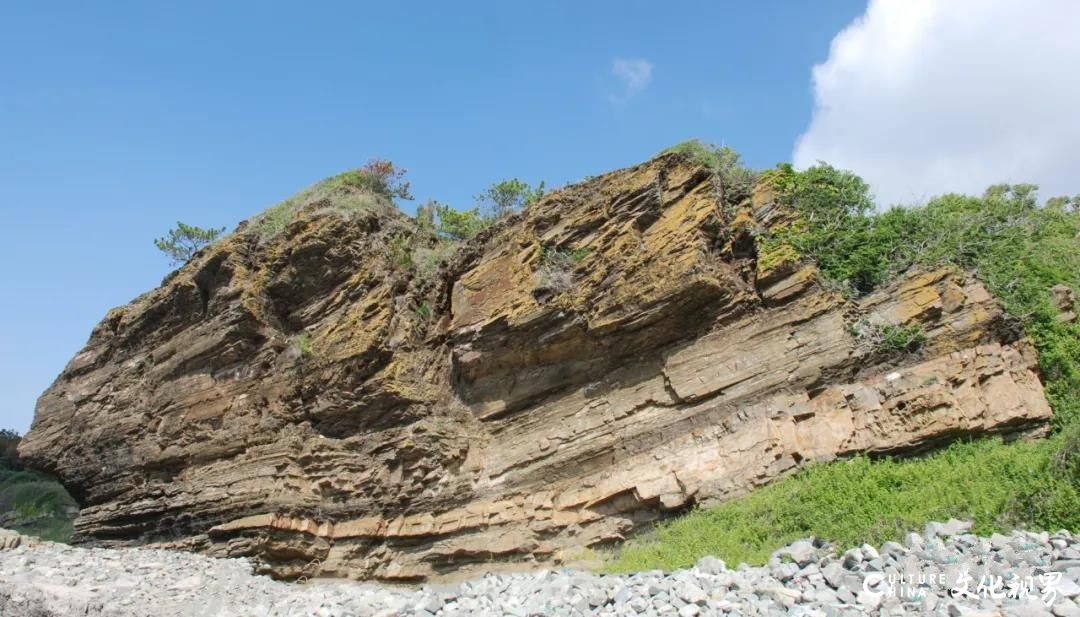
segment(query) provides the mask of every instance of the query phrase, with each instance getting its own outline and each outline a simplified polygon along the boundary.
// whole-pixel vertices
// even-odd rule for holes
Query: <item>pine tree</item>
[[[187,225],[178,221],[176,228],[170,230],[167,237],[155,239],[154,242],[158,249],[168,255],[174,265],[180,265],[186,263],[202,248],[212,243],[225,231],[224,227],[218,229],[212,228],[203,228]]]
[[[479,204],[486,206],[494,217],[499,218],[520,210],[544,196],[545,189],[543,181],[535,190],[529,184],[515,178],[495,183],[476,198]]]

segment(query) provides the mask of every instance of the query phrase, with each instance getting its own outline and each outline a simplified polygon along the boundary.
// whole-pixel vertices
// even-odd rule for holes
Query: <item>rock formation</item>
[[[401,238],[411,237],[417,255],[435,240],[385,201],[345,210],[332,206],[355,188],[308,200],[283,230],[269,236],[248,223],[204,251],[151,292],[109,313],[39,402],[34,424],[19,452],[35,466],[57,474],[83,507],[76,523],[76,541],[111,546],[154,544],[255,559],[264,570],[282,578],[325,576],[413,580],[485,564],[556,558],[568,549],[614,541],[667,513],[732,497],[811,463],[862,453],[913,453],[976,434],[1030,435],[1044,430],[1050,414],[1036,371],[1035,351],[984,288],[969,274],[953,271],[911,272],[867,297],[852,302],[820,282],[813,264],[758,258],[754,236],[789,215],[762,186],[740,203],[730,203],[713,173],[671,153],[558,191],[478,235],[436,271],[423,272],[401,253]],[[926,341],[915,351],[884,349],[862,334],[867,324],[920,327]]]

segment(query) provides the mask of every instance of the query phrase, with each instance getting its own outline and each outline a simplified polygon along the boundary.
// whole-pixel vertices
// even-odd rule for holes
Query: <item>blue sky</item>
[[[35,400],[80,347],[106,311],[157,285],[170,268],[151,243],[175,222],[232,227],[239,221],[325,176],[381,155],[407,168],[418,201],[434,197],[463,208],[491,181],[514,176],[557,185],[644,160],[670,144],[695,136],[736,147],[754,167],[789,160],[815,109],[810,69],[828,58],[831,39],[867,8],[864,0],[788,3],[682,2],[407,3],[155,2],[64,3],[44,1],[6,2],[0,8],[0,202],[7,232],[0,246],[3,290],[0,294],[0,427],[28,430]]]

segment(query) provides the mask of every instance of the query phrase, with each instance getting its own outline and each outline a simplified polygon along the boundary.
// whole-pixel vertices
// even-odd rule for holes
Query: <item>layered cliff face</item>
[[[434,274],[419,277],[396,259],[403,236],[422,248],[429,240],[409,219],[379,200],[343,212],[324,200],[310,200],[281,232],[268,235],[257,225],[243,225],[144,296],[109,313],[39,403],[34,425],[19,451],[34,464],[57,474],[84,506],[76,525],[78,541],[110,545],[155,543],[222,555],[254,557],[264,570],[284,578],[323,576],[414,580],[484,564],[555,558],[568,549],[614,541],[669,512],[734,496],[811,463],[859,453],[913,453],[974,433],[1032,434],[1043,430],[1050,415],[1036,372],[1035,352],[977,280],[961,271],[911,272],[872,295],[850,302],[820,283],[813,265],[758,258],[754,236],[788,216],[763,187],[743,203],[730,203],[714,175],[677,155],[668,155],[558,191],[479,235]],[[870,334],[891,327],[918,327],[926,338],[917,351],[890,349]],[[347,186],[327,199],[351,197]]]

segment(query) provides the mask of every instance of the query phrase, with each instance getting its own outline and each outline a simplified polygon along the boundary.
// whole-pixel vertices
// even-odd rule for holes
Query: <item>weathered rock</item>
[[[57,474],[84,507],[76,524],[77,542],[101,545],[153,544],[255,559],[263,570],[284,578],[328,576],[417,580],[484,564],[556,559],[577,547],[619,540],[636,527],[683,507],[726,500],[813,462],[862,453],[911,454],[969,434],[1041,432],[1051,414],[1037,376],[1035,352],[977,280],[960,272],[916,272],[856,302],[822,288],[812,264],[757,263],[754,234],[784,217],[767,190],[740,204],[726,203],[711,174],[672,154],[553,193],[477,237],[430,281],[404,274],[391,258],[390,238],[424,233],[389,207],[335,213],[322,202],[310,204],[280,235],[264,240],[248,225],[200,254],[157,289],[110,313],[38,404],[35,421],[19,452],[33,464]],[[848,327],[862,319],[922,327],[927,341],[919,353],[896,356],[865,348]],[[552,280],[544,255],[556,250],[584,255]]]
[[[1065,322],[1074,322],[1077,318],[1075,311],[1076,298],[1074,290],[1063,284],[1058,284],[1051,288],[1054,304],[1059,311],[1058,320]]]
[[[795,571],[804,566],[817,560],[817,550],[811,540],[800,540],[789,545],[773,553],[773,557],[780,559],[781,561],[789,560],[796,566]]]
[[[29,536],[22,535],[16,531],[0,528],[0,550],[9,550],[21,546],[26,546],[35,544],[39,541],[37,539]]]

